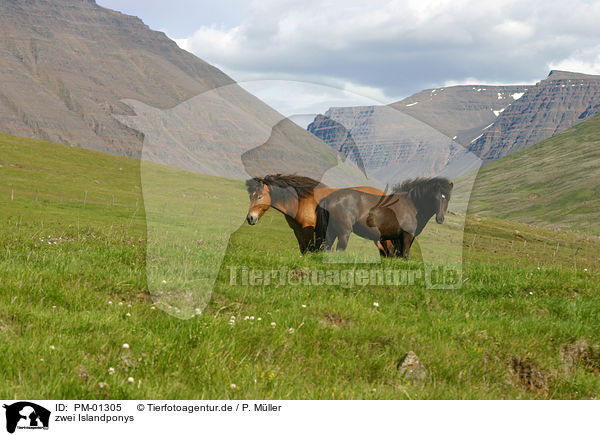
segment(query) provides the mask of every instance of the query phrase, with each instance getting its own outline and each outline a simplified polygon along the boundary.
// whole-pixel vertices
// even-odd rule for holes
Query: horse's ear
[[[453,182],[450,183],[450,188],[453,188],[454,184],[453,186]]]

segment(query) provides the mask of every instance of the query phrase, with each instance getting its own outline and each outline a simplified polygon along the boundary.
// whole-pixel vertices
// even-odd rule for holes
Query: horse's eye
[[[261,195],[260,194],[257,198],[258,200],[262,200],[263,196]]]

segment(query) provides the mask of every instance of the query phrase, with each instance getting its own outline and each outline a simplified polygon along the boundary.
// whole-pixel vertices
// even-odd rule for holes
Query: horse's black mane
[[[251,194],[262,190],[262,185],[273,186],[285,189],[289,188],[293,188],[297,194],[299,198],[304,198],[310,195],[315,188],[321,184],[320,182],[308,177],[292,174],[275,174],[262,177],[257,177],[247,180],[246,183],[248,193]]]
[[[397,185],[393,189],[394,194],[407,193],[412,201],[425,197],[431,193],[439,191],[449,199],[453,186],[452,182],[445,178],[436,177],[432,178],[416,178],[412,180],[407,180]]]

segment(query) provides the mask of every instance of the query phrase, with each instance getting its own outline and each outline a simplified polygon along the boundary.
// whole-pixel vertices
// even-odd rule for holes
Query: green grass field
[[[140,161],[0,134],[0,354],[4,357],[0,377],[0,398],[193,399],[240,398],[261,399],[423,399],[596,398],[600,397],[600,271],[600,239],[593,234],[557,230],[488,217],[468,216],[463,239],[459,225],[464,217],[449,214],[445,225],[430,224],[423,238],[461,238],[464,258],[461,289],[432,291],[419,282],[409,286],[305,284],[314,270],[342,271],[353,267],[353,263],[326,263],[322,253],[301,257],[292,234],[279,213],[270,210],[254,228],[243,223],[249,202],[243,184],[144,163],[140,172]],[[231,284],[231,268],[288,271],[298,284]],[[356,268],[422,271],[420,248],[415,246],[409,262],[387,258],[383,263],[357,264]],[[415,352],[428,372],[422,381],[403,376],[397,365],[408,350]],[[373,245],[353,236],[346,261],[376,259]],[[211,295],[188,293],[211,268],[217,284]],[[237,229],[228,240],[223,238],[223,229]],[[217,221],[206,210],[220,207]],[[221,264],[218,253],[225,253]]]
[[[544,141],[491,163],[481,168],[477,177],[472,194],[461,188],[460,178],[454,200],[460,202],[469,201],[469,212],[493,216],[564,229],[579,230],[600,234],[600,115],[598,115]]]

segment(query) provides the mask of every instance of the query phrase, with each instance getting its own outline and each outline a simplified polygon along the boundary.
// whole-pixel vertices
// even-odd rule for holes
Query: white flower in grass
[[[254,316],[250,316],[250,320],[254,320],[256,318]]]
[[[230,388],[232,389],[236,389],[237,387],[237,385],[233,383],[231,385],[230,383]]]
[[[115,373],[115,368],[111,367],[108,370],[108,374],[112,375],[113,374]]]
[[[308,305],[302,304],[302,308],[306,308],[307,306]]]
[[[52,309],[56,309],[57,306],[54,305],[53,307],[52,305]]]
[[[118,303],[121,307],[123,304],[122,300],[121,302]]]
[[[55,346],[54,345],[50,345],[50,349],[53,350],[55,350]]]
[[[586,268],[585,267],[583,271],[587,272],[589,270]]]
[[[530,290],[529,295],[533,295],[533,292],[531,291]]]
[[[114,303],[112,301],[108,301],[108,304],[111,305]]]
[[[244,320],[248,320],[251,318],[249,316],[245,316],[244,319]]]
[[[157,307],[153,306],[152,305],[151,310],[155,310],[156,308]]]
[[[275,328],[276,327],[276,323],[275,322],[271,322],[271,328]]]
[[[259,317],[258,316],[257,321],[261,321],[262,319],[263,318]]]
[[[122,345],[123,350],[124,349],[128,349],[130,348],[129,344],[125,343]]]
[[[379,303],[378,302],[374,302],[373,305],[375,307],[379,307]]]
[[[293,334],[295,332],[294,328],[289,328],[288,333]]]
[[[127,317],[131,317],[131,314],[129,313],[126,314]]]
[[[134,382],[134,378],[132,377],[128,377],[128,382],[132,383]]]
[[[201,315],[202,314],[202,310],[199,308],[195,308],[195,312],[197,315]]]
[[[168,282],[166,280],[162,280],[162,283],[165,284]]]

